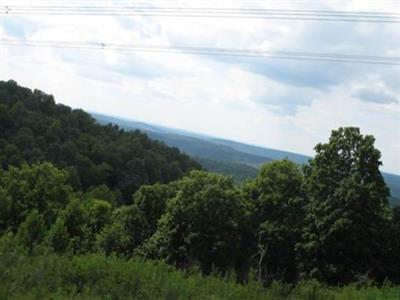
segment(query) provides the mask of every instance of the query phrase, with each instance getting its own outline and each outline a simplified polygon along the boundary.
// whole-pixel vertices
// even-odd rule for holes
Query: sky
[[[64,49],[12,46],[3,46],[3,79],[12,79],[25,86],[42,90],[55,96],[56,101],[70,106],[104,114],[172,127],[272,148],[313,155],[315,144],[328,141],[331,130],[344,126],[359,126],[363,134],[375,135],[377,148],[382,151],[383,171],[400,174],[400,66],[287,60],[264,58],[205,56],[177,53],[139,53],[104,50]],[[254,19],[139,16],[114,16],[8,15],[3,18],[3,37],[37,41],[86,42],[142,45],[184,46],[370,55],[400,57],[400,23],[376,23]],[[400,12],[400,2],[380,0],[333,1],[273,0],[268,1],[248,0],[181,1],[169,0],[158,1],[96,0],[67,1],[45,0],[0,0],[5,5],[53,5],[118,6],[191,7],[320,10],[370,12]]]

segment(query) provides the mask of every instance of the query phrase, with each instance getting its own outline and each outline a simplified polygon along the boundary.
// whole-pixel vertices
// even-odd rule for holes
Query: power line
[[[2,11],[8,15],[33,15],[37,14],[44,15],[65,15],[126,16],[152,16],[175,17],[219,18],[239,18],[262,19],[302,20],[329,21],[363,22],[386,23],[400,23],[400,13],[368,12],[334,11],[308,10],[293,10],[271,9],[245,9],[231,8],[183,7],[157,7],[135,6],[112,7],[70,6],[5,6]]]
[[[151,5],[168,3],[169,4],[187,4],[194,3],[198,5],[199,1],[183,0],[113,0],[69,0],[67,4],[80,4],[78,5],[87,4],[94,5],[99,4],[103,5],[128,4],[132,5],[143,4]],[[234,5],[246,3],[246,5],[254,3],[254,4],[271,5],[280,4],[278,5],[287,4],[317,5],[326,4],[348,4],[350,0],[326,0],[322,1],[318,0],[247,0],[223,0],[224,5],[234,4]],[[26,4],[30,5],[43,4],[65,4],[64,0],[2,0],[4,5],[15,5]],[[363,3],[370,4],[400,4],[398,0],[363,0]],[[214,0],[210,2],[217,5],[219,2]]]
[[[108,6],[82,6],[60,5],[20,6],[14,6],[6,5],[5,7],[9,13],[14,10],[70,10],[74,11],[87,10],[91,11],[102,10],[108,11],[113,10],[137,10],[176,11],[203,11],[208,12],[213,11],[217,12],[252,13],[285,13],[312,14],[333,15],[331,14],[340,15],[353,15],[357,16],[360,15],[389,17],[394,16],[400,16],[400,13],[389,12],[378,12],[356,11],[319,10],[311,10],[289,9],[274,9],[252,8],[236,8],[202,7],[179,7],[175,6],[171,7],[138,6],[116,6],[112,7]]]
[[[195,5],[199,5],[199,1],[181,0],[107,0],[69,0],[68,4],[72,5],[76,4],[83,5],[116,5],[137,5],[141,4],[150,5],[156,5],[168,3],[169,4],[188,4],[195,3]],[[231,4],[236,5],[245,3],[246,5],[251,4],[273,5],[278,4],[280,5],[285,4],[321,5],[322,4],[348,4],[350,0],[325,0],[322,2],[319,0],[247,0],[224,0],[222,4],[230,6]],[[23,5],[60,4],[65,5],[64,0],[2,0],[4,5]],[[364,0],[363,3],[370,4],[400,4],[398,0],[381,0],[377,1],[373,0]],[[218,4],[218,1],[211,1],[212,4]]]
[[[68,3],[105,3],[168,3],[173,3],[194,2],[187,0],[153,0],[149,1],[143,0],[69,0]],[[31,4],[40,3],[62,3],[65,1],[59,0],[4,0],[6,5],[9,2],[13,4],[18,3],[27,3]],[[278,4],[287,3],[302,3],[317,4],[321,4],[321,0],[268,0],[268,3],[280,3]],[[370,4],[393,3],[398,3],[398,0],[378,0],[380,1],[372,0],[365,0],[364,3]],[[348,0],[324,0],[323,3],[348,3]],[[243,4],[244,0],[224,0],[224,4],[229,3],[239,3]],[[260,2],[264,4],[267,2],[264,0],[246,0],[245,3],[255,3]],[[195,3],[199,3],[196,0]],[[217,2],[213,1],[215,3],[219,3]]]
[[[132,45],[108,43],[92,43],[70,42],[40,41],[33,41],[17,39],[3,39],[4,45],[15,46],[41,47],[76,49],[108,50],[130,52],[159,53],[177,53],[203,55],[216,56],[256,57],[307,61],[320,61],[331,62],[354,63],[390,65],[396,66],[400,65],[400,57],[360,55],[341,54],[329,53],[297,52],[289,51],[273,51],[254,49],[213,48],[205,47],[175,46],[147,45]]]

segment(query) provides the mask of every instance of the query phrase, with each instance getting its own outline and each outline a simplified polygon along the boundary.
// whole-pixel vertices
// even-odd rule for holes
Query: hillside
[[[222,173],[232,173],[236,178],[196,169],[200,167],[193,159],[138,131],[126,131],[113,124],[101,125],[86,112],[55,103],[52,96],[20,87],[14,81],[0,84],[0,164],[0,269],[5,270],[0,277],[0,293],[7,300],[18,295],[23,299],[30,295],[38,299],[59,298],[139,298],[143,299],[213,297],[217,299],[268,299],[266,295],[278,287],[283,299],[300,299],[309,289],[314,300],[317,290],[322,293],[320,299],[334,299],[319,282],[333,287],[360,283],[360,274],[368,274],[367,282],[373,282],[380,286],[384,282],[400,283],[400,266],[398,258],[400,243],[400,207],[390,208],[387,202],[389,193],[380,170],[380,153],[374,144],[374,139],[355,127],[343,127],[333,130],[328,143],[318,145],[315,156],[305,168],[289,159],[275,160],[256,169],[250,164],[269,159],[236,150],[231,147],[201,140],[209,138],[198,135],[183,140],[177,131],[167,134],[193,151],[208,152],[217,157],[224,155],[225,160],[196,157],[206,168]],[[223,282],[230,278],[232,295],[219,294]],[[242,184],[235,182],[256,176]],[[221,282],[214,275],[225,277]],[[234,280],[244,285],[233,285]]]
[[[238,151],[250,154],[269,158],[275,160],[282,159],[286,157],[294,162],[301,164],[307,163],[310,158],[309,156],[298,154],[291,152],[273,149],[269,148],[265,148],[257,146],[249,145],[242,143],[227,140],[223,139],[216,139],[214,138],[210,140],[216,144],[223,145],[227,146]]]
[[[188,132],[175,130],[134,121],[129,121],[97,114],[92,114],[100,123],[105,124],[114,123],[126,129],[134,130],[138,129],[144,132],[153,138],[165,142],[168,146],[176,147],[188,154],[194,157],[198,157],[210,160],[243,164],[254,166],[258,166],[268,161],[272,160],[265,157],[238,151],[228,146],[222,145],[218,145],[211,141],[208,141],[206,137],[202,137],[193,133],[190,137]]]
[[[171,148],[160,142],[151,139],[139,131],[126,132],[115,125],[100,125],[86,112],[60,104],[56,104],[53,97],[42,92],[18,86],[15,81],[0,82],[0,166],[7,168],[12,165],[19,166],[24,162],[31,163],[39,161],[49,161],[59,167],[67,169],[70,175],[70,184],[75,188],[85,190],[92,187],[104,184],[111,188],[117,195],[122,195],[123,202],[129,202],[133,193],[143,184],[150,184],[158,182],[165,183],[178,179],[189,170],[200,168],[199,164],[175,148]]]
[[[395,204],[396,205],[400,205],[400,176],[386,173],[383,173],[384,178],[386,183],[390,188],[391,192],[391,203]]]
[[[215,144],[199,138],[189,137],[177,134],[169,133],[163,133],[147,132],[150,137],[164,142],[168,145],[178,148],[192,156],[196,157],[200,157],[223,162],[241,164],[257,167],[271,160],[271,159],[261,156],[246,153],[238,151],[228,146],[220,145],[216,146]]]
[[[91,114],[101,123],[106,124],[111,123],[116,124],[126,129],[131,130],[139,129],[145,132],[153,138],[163,141],[168,145],[176,147],[193,157],[207,170],[232,176],[237,180],[251,178],[255,177],[258,167],[262,164],[269,161],[287,158],[299,164],[306,163],[311,157],[290,152],[260,147],[223,139],[220,139],[186,131],[174,129],[156,125],[152,125],[141,122],[126,120],[98,114]],[[400,203],[400,176],[392,174],[383,173],[385,180],[391,191],[391,203],[396,205]]]
[[[212,172],[229,175],[233,177],[236,182],[241,182],[247,179],[256,177],[258,172],[257,168],[244,164],[230,162],[220,161],[205,158],[201,157],[194,157],[194,159],[200,163],[205,170]]]

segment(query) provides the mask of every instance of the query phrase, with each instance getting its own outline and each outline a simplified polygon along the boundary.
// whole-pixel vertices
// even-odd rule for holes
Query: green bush
[[[214,276],[204,277],[198,273],[181,272],[162,262],[149,261],[139,258],[133,258],[128,260],[114,256],[105,256],[101,254],[90,254],[70,256],[47,253],[35,256],[29,256],[18,244],[18,240],[11,234],[6,234],[0,240],[0,299],[130,299],[202,299],[225,299],[233,300],[237,299],[290,300],[394,300],[400,298],[400,288],[386,283],[381,287],[372,286],[359,289],[354,286],[348,286],[341,288],[329,288],[315,281],[303,282],[295,286],[274,282],[267,288],[262,287],[256,281],[251,281],[243,285],[236,283],[233,276],[221,277]]]

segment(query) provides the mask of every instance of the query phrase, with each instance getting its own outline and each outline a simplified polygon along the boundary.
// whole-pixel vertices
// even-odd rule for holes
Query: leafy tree
[[[109,187],[103,184],[104,185],[94,186],[90,187],[87,191],[84,196],[84,198],[93,199],[99,199],[104,200],[111,204],[112,206],[116,206],[118,199],[121,195],[116,195]]]
[[[97,236],[103,229],[105,227],[111,223],[112,214],[113,206],[108,202],[103,200],[93,199],[87,199],[84,204],[84,208],[86,211],[86,225],[85,223],[87,233],[86,237],[87,241],[87,251],[93,251],[96,246],[96,240]]]
[[[157,224],[162,215],[165,211],[167,200],[175,196],[177,191],[176,183],[171,183],[169,184],[165,184],[145,185],[139,188],[139,189],[133,196],[133,204],[138,208],[138,213],[142,214],[144,221],[147,225],[146,232],[147,238],[154,234],[157,228]]]
[[[381,233],[384,228],[385,220],[388,209],[388,200],[389,192],[379,170],[381,163],[380,158],[381,154],[374,146],[375,138],[369,135],[363,136],[358,128],[349,127],[332,131],[329,142],[325,144],[319,144],[315,147],[316,156],[305,169],[305,185],[309,200],[306,209],[306,226],[303,233],[303,240],[299,247],[301,255],[300,266],[306,276],[314,277],[332,283],[353,281],[357,276],[366,274],[373,277],[380,264],[379,257],[379,249],[381,245]]]
[[[257,260],[256,264],[259,280],[267,283],[276,280],[291,282],[295,281],[297,276],[297,271],[295,259],[295,245],[299,241],[304,215],[303,207],[304,201],[302,186],[303,186],[303,176],[298,166],[289,160],[283,160],[270,163],[263,166],[254,183],[249,191],[254,205],[255,238],[257,245]]]
[[[389,280],[399,285],[400,281],[400,261],[398,257],[400,252],[400,207],[398,206],[392,209],[392,213],[390,219],[386,223],[385,227],[381,234],[381,240],[379,258],[380,256],[380,263],[377,267],[377,279],[380,281]]]
[[[132,256],[135,251],[144,241],[148,237],[146,232],[147,224],[143,216],[135,205],[119,207],[114,211],[111,222],[101,230],[97,238],[98,247],[107,253],[107,254],[114,253],[120,254],[126,256]]]
[[[100,232],[103,227],[110,223],[111,219],[112,210],[112,206],[109,202],[102,200],[94,199],[88,200],[85,206],[87,213],[87,220],[89,228],[91,232],[96,233]]]
[[[19,166],[24,162],[29,164],[44,161],[52,162],[56,166],[70,172],[70,184],[76,189],[88,190],[92,186],[105,185],[118,194],[122,194],[119,200],[119,204],[131,204],[132,194],[142,185],[146,184],[165,183],[178,179],[190,170],[199,169],[200,165],[175,148],[169,148],[165,144],[151,140],[144,134],[138,131],[132,132],[126,132],[113,125],[100,125],[88,114],[81,110],[74,110],[62,104],[56,104],[53,97],[37,90],[33,91],[19,86],[14,81],[0,82],[0,162],[2,167],[7,169],[11,166]]]
[[[248,213],[240,192],[235,187],[231,178],[199,171],[194,171],[178,182],[178,191],[175,197],[167,202],[166,210],[159,221],[156,233],[148,240],[143,248],[147,256],[152,257],[164,258],[169,262],[181,267],[194,266],[199,266],[203,272],[207,274],[211,272],[213,268],[224,271],[236,268],[247,256],[243,242],[241,233],[245,226]]]
[[[60,216],[50,228],[46,235],[45,240],[46,245],[55,252],[62,253],[66,252],[69,249],[70,245],[70,237],[68,233],[67,227],[66,227],[64,218]]]
[[[64,207],[72,190],[66,183],[69,175],[65,172],[57,169],[50,163],[41,163],[30,166],[25,164],[19,168],[11,167],[0,176],[0,205],[4,210],[6,218],[2,220],[3,229],[8,228],[16,232],[19,226],[33,210],[37,210],[39,214],[43,215],[43,223],[50,224],[55,221],[58,211]]]
[[[83,253],[95,250],[97,236],[105,227],[111,223],[112,207],[107,201],[95,199],[84,199],[72,198],[71,200],[63,210],[60,210],[57,219],[48,232],[46,238],[47,243],[54,251],[59,252]]]
[[[78,199],[72,199],[68,204],[64,210],[60,214],[60,218],[62,219],[68,234],[69,242],[69,246],[70,250],[74,253],[81,253],[85,252],[90,249],[88,243],[89,245],[89,231],[88,224],[90,221],[88,214],[88,212],[82,202]]]
[[[389,192],[380,172],[380,152],[374,147],[374,137],[361,134],[358,128],[343,128],[333,131],[328,143],[315,146],[316,156],[303,169],[288,160],[277,161],[264,165],[255,179],[236,187],[232,178],[200,171],[189,171],[199,168],[198,164],[175,148],[166,147],[163,143],[153,141],[139,131],[126,132],[111,124],[103,126],[82,110],[75,110],[55,102],[53,97],[37,90],[31,91],[10,81],[0,83],[0,238],[6,246],[15,241],[26,255],[34,255],[34,249],[48,248],[57,252],[73,255],[100,250],[107,254],[116,253],[127,257],[140,254],[150,258],[162,259],[181,268],[199,267],[205,275],[215,270],[224,273],[234,269],[240,281],[244,281],[251,266],[256,269],[259,280],[265,284],[277,280],[291,283],[303,278],[314,278],[333,284],[353,282],[371,278],[382,282],[386,279],[400,283],[400,209],[388,207]],[[0,260],[0,265],[9,266],[13,263],[13,256],[8,256],[6,263]],[[309,293],[315,295],[312,285]]]
[[[151,186],[147,185],[142,186],[133,196],[133,204],[129,206],[121,207],[114,212],[111,223],[104,228],[98,236],[98,246],[107,253],[117,253],[130,256],[137,251],[141,252],[137,248],[142,245],[144,241],[151,237],[156,231],[158,221],[165,210],[167,200],[177,193],[176,184],[173,183],[169,184],[156,184]]]
[[[98,248],[103,251],[108,255],[112,253],[122,255],[128,256],[132,255],[133,250],[135,250],[131,248],[132,243],[131,240],[131,236],[127,233],[123,222],[117,221],[113,222],[102,230],[97,237],[97,240],[96,240]]]
[[[20,243],[28,249],[30,253],[33,251],[35,245],[39,244],[42,240],[44,236],[45,226],[44,222],[42,217],[37,210],[32,210],[32,212],[28,215],[26,219],[19,227],[16,238]]]
[[[6,190],[4,188],[0,187],[0,235],[2,234],[8,229],[10,221],[9,218],[10,218],[10,214],[12,204],[11,203],[12,201]],[[0,176],[2,176],[1,169],[0,171]]]

